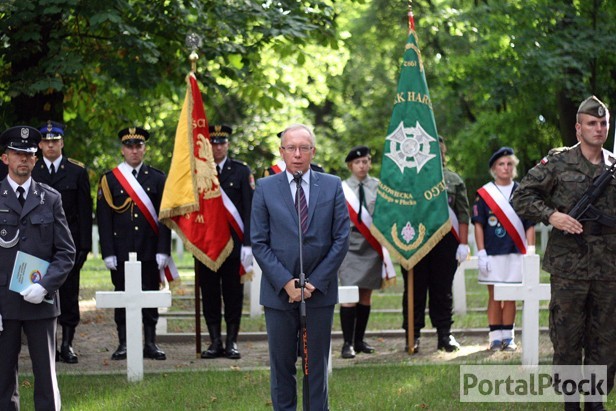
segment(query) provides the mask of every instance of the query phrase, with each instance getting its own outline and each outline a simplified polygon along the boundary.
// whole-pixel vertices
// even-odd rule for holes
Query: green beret
[[[600,101],[597,97],[591,96],[584,100],[580,105],[577,112],[578,114],[582,113],[594,116],[599,118],[601,117],[605,117],[609,112],[607,108],[604,103]]]

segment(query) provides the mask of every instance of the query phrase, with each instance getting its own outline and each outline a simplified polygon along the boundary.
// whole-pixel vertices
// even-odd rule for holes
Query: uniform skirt
[[[355,285],[360,288],[369,289],[381,289],[382,273],[382,260],[380,256],[368,242],[363,235],[353,228],[350,233],[349,242],[349,250],[339,270],[340,285],[345,286],[350,286]]]
[[[490,271],[484,276],[480,271],[478,280],[480,284],[495,284],[518,283],[522,283],[522,254],[506,254],[504,255],[488,256]]]

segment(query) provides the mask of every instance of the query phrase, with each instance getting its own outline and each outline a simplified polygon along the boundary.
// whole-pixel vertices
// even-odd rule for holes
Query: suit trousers
[[[34,378],[34,402],[36,411],[59,410],[61,405],[60,394],[57,382],[55,358],[56,354],[56,317],[45,319],[23,321],[2,319],[4,329],[0,335],[0,374],[0,410],[19,410],[18,360],[21,349],[22,328],[27,338],[28,346],[31,359]]]
[[[231,254],[224,262],[221,266],[218,271],[214,272],[200,262],[195,259],[199,277],[199,284],[201,289],[204,318],[209,326],[221,325],[222,311],[222,306],[224,301],[224,317],[227,325],[240,325],[244,293],[243,295],[244,287],[240,280],[240,260],[239,255]]]
[[[437,329],[449,329],[453,323],[452,318],[453,302],[452,285],[457,266],[456,254],[458,243],[453,234],[448,233],[425,257],[416,264],[413,270],[414,333],[417,338],[420,330],[425,327],[425,310],[428,299],[429,315],[433,326]],[[408,291],[407,278],[407,270],[401,269],[404,282],[404,289],[402,302],[403,312],[403,328],[408,329],[408,310],[407,295]]]
[[[142,290],[147,291],[158,291],[160,288],[160,279],[158,267],[156,261],[141,261],[142,272],[141,277]],[[111,270],[112,282],[116,291],[125,291],[125,271],[124,262],[118,261],[118,265],[117,270]],[[156,326],[159,317],[157,308],[142,308],[142,321],[144,325],[151,326]],[[114,311],[114,319],[117,325],[125,325],[126,321],[126,312],[124,308],[116,308]]]
[[[271,377],[270,386],[273,409],[277,411],[297,410],[297,391],[296,370],[297,354],[300,332],[299,303],[294,303],[294,309],[288,310],[279,310],[265,307],[265,315],[270,359]],[[319,410],[328,410],[328,362],[331,340],[331,332],[333,320],[334,305],[321,307],[307,307],[308,363],[308,371],[310,411]],[[304,397],[304,409],[308,409],[305,402]]]

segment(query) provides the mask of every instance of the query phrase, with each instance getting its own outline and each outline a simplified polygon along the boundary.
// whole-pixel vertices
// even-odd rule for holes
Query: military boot
[[[119,344],[116,350],[111,357],[112,360],[122,360],[126,359],[127,354],[126,337],[126,325],[118,325],[117,328]]]
[[[156,360],[166,360],[166,354],[157,346],[155,342],[156,336],[156,330],[154,325],[144,325],[144,332],[145,342],[144,346],[143,353],[144,358],[148,358]]]
[[[210,337],[211,343],[207,350],[203,351],[201,354],[201,358],[207,359],[223,357],[225,353],[221,338],[221,329],[220,324],[212,325],[208,325],[208,329]]]
[[[62,341],[59,354],[59,359],[63,362],[71,364],[75,364],[78,363],[78,358],[74,351],[73,352],[72,343],[75,331],[75,327],[66,326],[62,326]]]
[[[447,352],[454,352],[460,350],[460,345],[450,333],[450,328],[442,329],[437,329],[437,336],[438,340],[437,347],[438,350],[443,350]]]
[[[237,339],[239,331],[239,324],[227,324],[227,333],[225,349],[225,357],[232,359],[240,359],[241,357],[237,344]]]

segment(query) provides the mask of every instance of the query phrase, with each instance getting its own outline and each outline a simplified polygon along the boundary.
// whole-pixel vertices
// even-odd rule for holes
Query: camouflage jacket
[[[568,213],[592,182],[606,167],[592,164],[582,154],[580,145],[552,151],[538,164],[528,172],[513,195],[512,205],[519,216],[549,225],[549,217],[556,211]],[[552,229],[542,265],[545,270],[560,277],[575,279],[616,281],[616,230],[608,234],[592,232],[585,223],[582,241],[578,243],[573,235],[565,235],[561,230]],[[612,180],[601,196],[593,203],[597,208],[608,215],[616,215],[616,180]],[[610,163],[616,160],[613,155],[604,150],[604,156]]]
[[[462,224],[468,224],[470,219],[470,210],[466,187],[461,177],[456,173],[443,166],[443,172],[445,183],[447,188],[448,200],[449,205],[455,213],[459,223]]]

